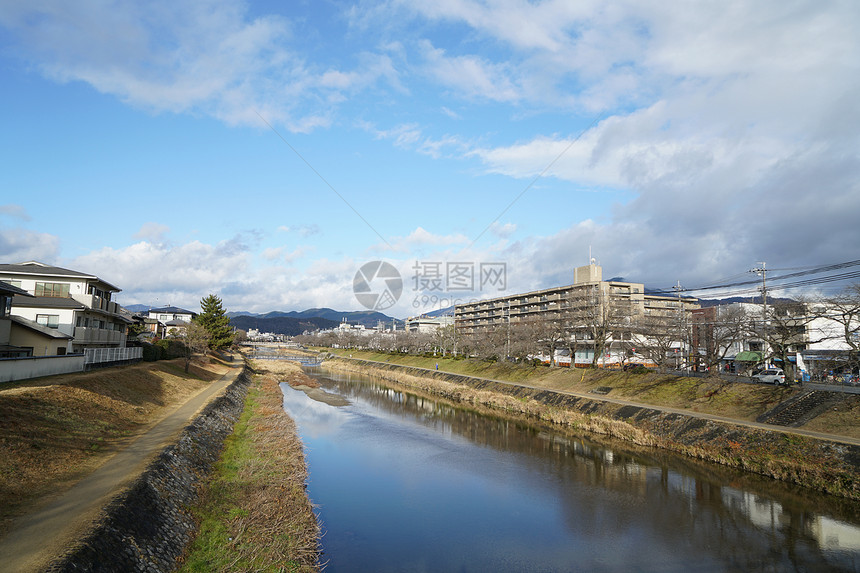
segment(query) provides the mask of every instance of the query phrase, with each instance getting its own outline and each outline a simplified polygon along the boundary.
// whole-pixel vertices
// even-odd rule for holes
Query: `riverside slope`
[[[223,416],[228,402],[241,411],[243,380],[241,368],[235,368],[183,404],[94,472],[46,506],[17,520],[9,534],[0,541],[0,560],[7,571],[81,570],[100,571],[134,570],[131,563],[154,564],[153,550],[139,535],[137,539],[124,524],[117,523],[122,515],[137,516],[125,525],[151,527],[144,535],[156,539],[152,532],[159,528],[160,510],[167,506],[152,499],[172,497],[178,490],[175,480],[191,483],[192,479],[183,479],[176,462],[183,457],[182,447],[189,448],[190,442],[222,439],[232,427],[229,416]],[[185,543],[172,533],[165,538],[182,551]],[[190,448],[217,456],[219,449],[213,440],[210,448]],[[181,436],[182,429],[195,417],[196,421]],[[141,473],[160,451],[159,456],[146,472]],[[132,568],[117,567],[119,559]],[[106,549],[114,546],[123,548],[112,552]],[[205,462],[198,460],[189,462],[199,466]],[[102,514],[103,507],[109,502],[109,508]]]

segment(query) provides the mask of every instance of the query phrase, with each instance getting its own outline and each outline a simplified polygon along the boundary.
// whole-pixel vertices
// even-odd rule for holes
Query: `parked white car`
[[[754,375],[753,378],[760,383],[767,383],[780,385],[784,385],[786,384],[784,372],[782,369],[774,368],[769,368]]]

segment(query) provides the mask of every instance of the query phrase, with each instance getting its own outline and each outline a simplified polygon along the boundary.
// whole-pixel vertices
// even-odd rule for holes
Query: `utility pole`
[[[510,318],[511,308],[511,301],[512,300],[508,299],[507,304],[507,336],[505,352],[505,361],[508,362],[510,355],[510,324],[511,316]]]
[[[761,289],[763,305],[762,308],[762,357],[763,359],[767,356],[768,347],[766,335],[767,323],[767,298],[766,275],[766,262],[759,262],[760,267],[755,268],[749,271],[757,274],[762,277],[762,285]]]
[[[678,315],[679,337],[679,346],[680,344],[679,352],[681,355],[679,362],[683,359],[686,348],[685,350],[686,329],[684,325],[684,317],[682,301],[682,291],[684,290],[681,285],[679,280],[676,285],[672,287],[678,294]],[[680,370],[680,363],[679,368]]]

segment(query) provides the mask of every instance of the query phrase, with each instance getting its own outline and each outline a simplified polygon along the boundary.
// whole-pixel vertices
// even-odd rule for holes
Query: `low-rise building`
[[[159,338],[170,336],[179,336],[183,335],[188,325],[198,315],[192,311],[173,306],[168,306],[147,310],[144,322],[146,327],[152,336]]]
[[[9,310],[10,314],[71,337],[69,352],[80,353],[89,348],[117,348],[126,346],[126,330],[131,321],[130,317],[112,298],[121,289],[94,275],[49,265],[35,261],[0,265],[0,280],[24,291],[31,296],[17,295],[13,297]]]
[[[423,315],[416,317],[410,317],[405,320],[405,327],[407,332],[432,333],[442,328],[454,325],[454,316],[447,315],[445,316],[430,316]]]

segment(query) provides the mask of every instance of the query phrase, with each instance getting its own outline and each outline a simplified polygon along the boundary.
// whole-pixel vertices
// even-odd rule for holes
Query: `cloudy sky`
[[[852,0],[723,0],[710,2],[526,0],[369,0],[247,1],[11,0],[0,6],[0,262],[40,261],[95,274],[121,288],[121,304],[177,305],[196,310],[205,294],[218,293],[229,310],[364,309],[353,293],[355,273],[371,260],[394,265],[404,281],[400,299],[384,312],[401,318],[455,300],[569,284],[591,253],[609,277],[621,276],[654,288],[703,286],[743,275],[763,261],[771,269],[793,269],[860,259],[860,4]],[[480,282],[480,270],[501,266],[506,280]],[[367,285],[374,293],[387,285],[372,275]],[[471,291],[463,281],[469,268],[475,273]]]

